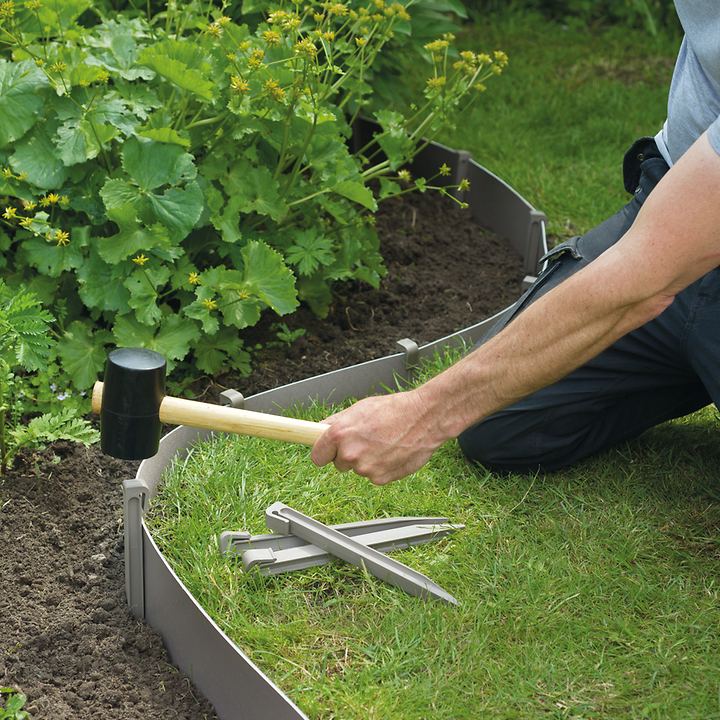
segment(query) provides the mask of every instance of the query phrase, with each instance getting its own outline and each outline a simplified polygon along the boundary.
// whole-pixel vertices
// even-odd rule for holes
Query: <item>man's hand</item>
[[[332,426],[318,439],[313,448],[312,461],[320,467],[332,462],[340,472],[351,470],[378,485],[386,484],[414,472],[425,464],[434,452],[447,438],[440,435],[437,419],[430,416],[429,409],[416,390],[385,396],[369,397],[323,421]]]

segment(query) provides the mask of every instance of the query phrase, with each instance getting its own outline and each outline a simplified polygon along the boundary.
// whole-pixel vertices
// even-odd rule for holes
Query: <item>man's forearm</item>
[[[628,332],[655,317],[673,300],[671,294],[626,292],[633,280],[623,276],[629,271],[626,263],[613,283],[607,284],[608,273],[612,272],[613,258],[598,260],[531,305],[498,335],[440,375],[418,388],[417,393],[423,405],[431,408],[443,440],[453,437],[481,419],[560,379],[593,357]]]

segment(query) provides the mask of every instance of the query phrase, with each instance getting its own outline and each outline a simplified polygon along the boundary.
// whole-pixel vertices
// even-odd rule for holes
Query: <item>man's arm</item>
[[[632,227],[611,249],[527,308],[499,334],[447,370],[416,389],[392,395],[365,399],[326,420],[331,426],[316,443],[311,457],[318,466],[333,462],[340,471],[351,469],[380,485],[417,471],[441,444],[487,416],[556,381],[601,352],[625,334],[658,316],[682,289],[720,264],[720,159],[704,134],[661,180],[645,202]]]

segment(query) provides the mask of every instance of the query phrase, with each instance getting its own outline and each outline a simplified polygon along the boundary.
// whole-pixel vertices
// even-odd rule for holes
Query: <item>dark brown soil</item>
[[[0,484],[0,684],[19,687],[29,696],[28,707],[35,720],[136,720],[140,718],[198,720],[215,717],[207,702],[198,696],[190,682],[171,666],[158,635],[132,618],[125,606],[122,557],[121,480],[134,474],[135,464],[106,458],[98,450],[59,443],[44,452],[21,457],[13,471]],[[352,284],[341,289],[328,318],[321,322],[303,309],[287,324],[306,329],[306,335],[292,346],[273,347],[257,356],[254,375],[244,379],[224,378],[221,385],[237,385],[247,394],[393,352],[395,340],[408,336],[423,343],[467,326],[504,307],[519,295],[522,276],[519,258],[503,243],[481,231],[466,213],[438,197],[426,196],[388,204],[377,219],[389,272],[378,291]],[[269,340],[268,323],[254,334],[257,340]],[[207,395],[218,390],[215,382],[203,383]]]

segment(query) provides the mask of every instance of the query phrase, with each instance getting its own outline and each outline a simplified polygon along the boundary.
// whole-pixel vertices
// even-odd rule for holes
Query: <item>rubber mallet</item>
[[[158,452],[162,423],[182,425],[312,445],[330,425],[166,396],[165,391],[166,362],[162,355],[153,351],[137,348],[123,348],[110,352],[106,364],[104,382],[97,382],[93,388],[92,409],[101,417],[101,448],[103,452],[116,458],[137,460],[151,457]]]

